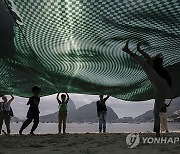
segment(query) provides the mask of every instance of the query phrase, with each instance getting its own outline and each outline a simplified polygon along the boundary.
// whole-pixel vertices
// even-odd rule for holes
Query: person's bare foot
[[[130,40],[128,40],[125,45],[122,49],[122,51],[127,52],[129,51],[128,45],[129,41]]]

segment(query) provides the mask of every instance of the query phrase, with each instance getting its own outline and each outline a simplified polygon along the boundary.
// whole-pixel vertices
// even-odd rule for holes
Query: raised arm
[[[58,102],[60,101],[59,98],[60,93],[58,93],[56,98]]]
[[[10,97],[9,101],[5,102],[11,104],[14,99],[15,98],[11,95],[10,94],[11,98]]]
[[[10,101],[12,102],[14,100],[14,96],[12,94],[11,97]]]
[[[143,55],[143,56],[150,65],[153,66],[154,64],[152,59],[147,53],[143,51],[140,47],[141,44],[139,42],[137,45],[137,51]]]
[[[66,93],[67,97],[67,101],[69,101],[69,97],[68,93]]]
[[[166,107],[169,107],[172,101],[172,98],[168,104],[166,104]]]
[[[104,102],[105,101],[111,96],[108,96],[104,98]]]

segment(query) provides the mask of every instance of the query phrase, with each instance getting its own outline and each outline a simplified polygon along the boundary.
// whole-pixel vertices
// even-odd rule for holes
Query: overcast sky
[[[119,117],[120,118],[124,116],[130,116],[135,117],[149,110],[153,109],[153,106],[154,100],[145,101],[141,102],[131,102],[125,101],[111,97],[107,100],[107,106],[111,107],[117,114]],[[58,104],[56,100],[56,95],[57,94],[43,97],[41,97],[40,107],[39,105],[40,111],[40,115],[44,115],[52,113],[58,111]],[[28,107],[26,104],[28,100],[27,98],[17,97],[16,96],[12,104],[12,107],[14,111],[15,116],[20,118],[23,119],[26,117],[26,112],[27,114]],[[72,99],[76,106],[76,108],[77,108],[83,105],[88,104],[94,101],[97,101],[99,97],[97,95],[93,95],[75,94],[69,94],[71,99]]]

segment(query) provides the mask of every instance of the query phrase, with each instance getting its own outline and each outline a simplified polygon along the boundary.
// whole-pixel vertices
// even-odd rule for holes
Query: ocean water
[[[153,123],[142,123],[138,124],[132,123],[107,123],[107,132],[112,133],[119,133],[128,132],[126,133],[133,132],[152,132],[153,128]],[[97,133],[98,131],[98,123],[67,123],[67,127],[66,132],[69,133]],[[35,133],[40,134],[56,134],[58,131],[58,124],[56,123],[39,123],[39,125],[35,132]],[[168,125],[169,131],[180,131],[180,123],[169,122]],[[23,123],[11,123],[11,133],[13,134],[17,134],[22,124]],[[29,133],[32,126],[32,124],[30,124],[23,132],[24,134],[28,134]],[[3,129],[6,130],[5,125],[3,125]]]

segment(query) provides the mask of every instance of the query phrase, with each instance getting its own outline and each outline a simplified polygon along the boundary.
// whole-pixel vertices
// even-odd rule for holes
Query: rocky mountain
[[[17,117],[12,117],[11,120],[11,122],[16,122],[16,123],[25,121],[23,120],[22,120]]]
[[[96,108],[96,102],[92,102],[91,104],[88,104],[81,107],[76,110],[76,112],[75,112],[69,117],[69,121],[78,122],[98,122],[98,120]],[[107,121],[110,122],[116,121],[118,118],[117,114],[114,112],[112,108],[108,107],[107,108],[108,112],[107,117]]]
[[[90,104],[85,105],[77,109],[76,108],[74,103],[71,99],[68,104],[68,122],[98,122],[98,119],[96,111],[96,102],[93,102]],[[54,113],[48,115],[42,116],[40,118],[41,123],[42,122],[58,122],[58,112],[56,112]],[[107,117],[107,121],[110,122],[117,121],[118,119],[118,117],[116,113],[114,112],[112,108],[108,107],[107,106],[108,112]]]
[[[173,117],[180,116],[176,114],[179,113],[180,109],[180,97],[179,97],[175,99],[174,98],[171,104],[167,109],[167,111],[168,117],[172,118]],[[152,121],[153,117],[153,110],[150,110],[141,115],[135,118],[134,121],[144,122],[151,121]]]

